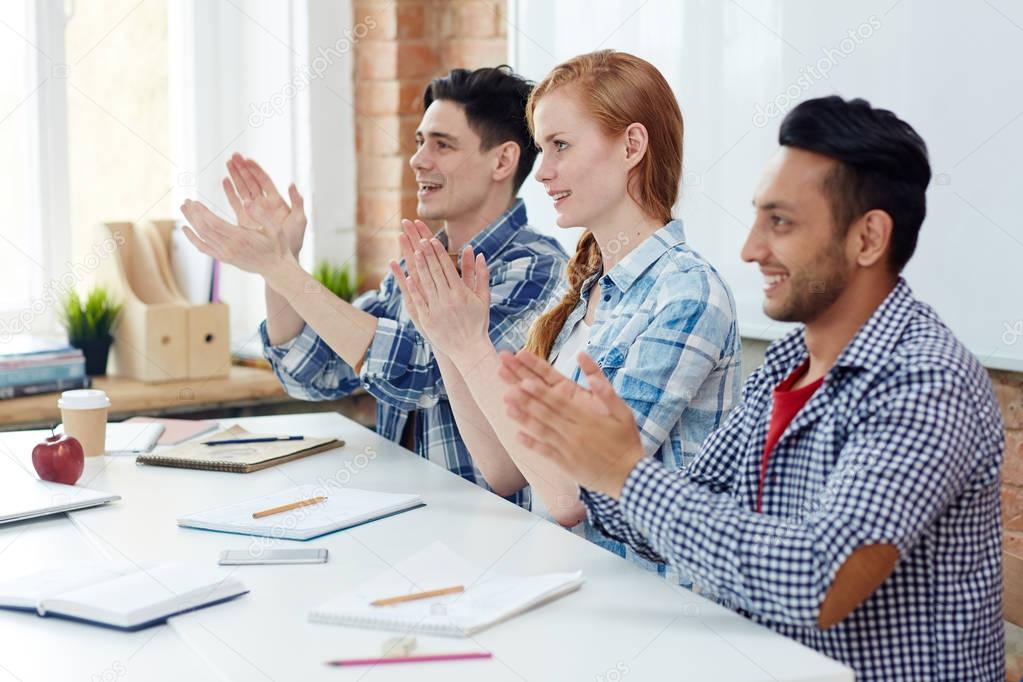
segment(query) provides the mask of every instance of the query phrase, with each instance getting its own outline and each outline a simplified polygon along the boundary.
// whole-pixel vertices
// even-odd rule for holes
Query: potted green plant
[[[325,287],[340,298],[350,303],[355,297],[361,284],[361,279],[356,276],[349,264],[338,267],[332,266],[326,261],[321,261],[314,270],[313,277]]]
[[[90,376],[105,376],[110,347],[113,340],[112,333],[124,305],[114,300],[106,288],[99,286],[90,291],[83,303],[75,290],[71,288],[61,302],[60,316],[62,324],[67,331],[69,343],[74,347],[81,349],[85,357],[86,374]]]

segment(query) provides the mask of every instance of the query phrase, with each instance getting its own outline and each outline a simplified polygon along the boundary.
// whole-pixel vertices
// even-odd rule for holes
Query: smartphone
[[[218,563],[224,565],[277,564],[323,563],[327,561],[328,549],[304,549],[264,549],[260,551],[255,551],[247,549],[231,550],[222,551]]]

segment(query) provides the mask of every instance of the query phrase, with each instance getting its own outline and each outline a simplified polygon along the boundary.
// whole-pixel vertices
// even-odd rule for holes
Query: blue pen
[[[211,446],[233,444],[239,444],[282,441],[304,440],[304,436],[298,435],[292,435],[290,436],[270,437],[248,438],[226,440],[210,441],[206,441],[204,445]]]

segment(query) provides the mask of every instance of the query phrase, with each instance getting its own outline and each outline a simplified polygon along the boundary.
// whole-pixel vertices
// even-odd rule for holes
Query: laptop
[[[100,505],[120,500],[121,496],[74,485],[68,485],[40,480],[35,474],[8,456],[0,456],[0,524],[8,523]]]

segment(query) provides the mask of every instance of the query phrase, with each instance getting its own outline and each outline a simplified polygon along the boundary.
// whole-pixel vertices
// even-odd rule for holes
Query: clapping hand
[[[251,159],[246,159],[236,152],[226,164],[231,178],[224,178],[222,182],[224,191],[240,226],[254,228],[261,224],[247,211],[245,201],[256,203],[265,221],[277,226],[285,233],[291,251],[297,257],[301,249],[307,224],[307,218],[304,212],[304,200],[294,184],[289,185],[288,191],[291,202],[290,207],[279,193],[269,176],[258,163]]]
[[[189,224],[184,229],[186,237],[202,253],[243,270],[263,276],[268,282],[285,267],[297,262],[297,255],[302,245],[306,223],[302,199],[293,184],[289,191],[292,201],[290,207],[277,192],[269,178],[259,165],[236,154],[227,164],[231,179],[224,178],[223,187],[239,224],[232,224],[217,216],[201,202],[186,200],[181,209]]]
[[[481,353],[492,352],[488,329],[490,304],[489,271],[482,254],[474,255],[468,246],[461,253],[461,274],[455,267],[443,244],[431,235],[428,227],[421,221],[403,220],[400,247],[408,273],[403,272],[399,264],[393,260],[389,266],[406,301],[406,309],[417,328],[438,351],[451,358],[456,365],[462,367],[478,358]]]
[[[578,354],[579,363],[590,388],[583,388],[528,351],[520,351],[516,354],[502,352],[500,376],[509,386],[505,399],[508,416],[520,425],[519,441],[532,450],[550,459],[581,486],[619,498],[625,481],[637,462],[645,455],[632,410],[616,393],[600,367],[585,353]]]

